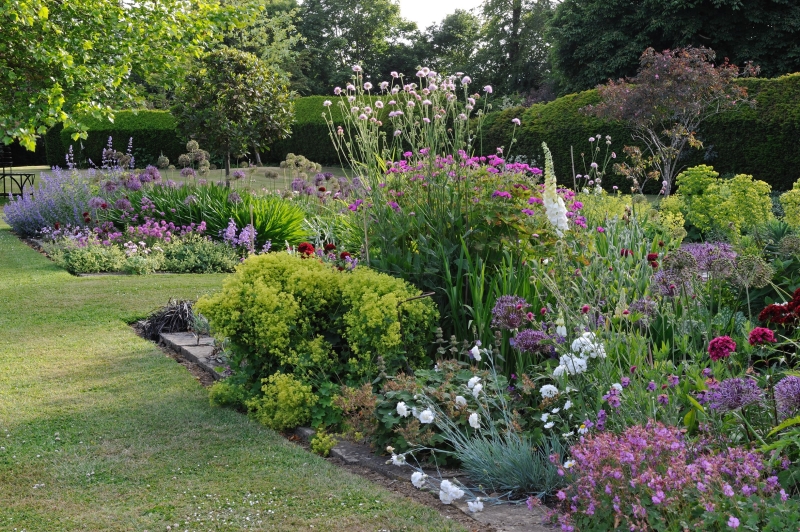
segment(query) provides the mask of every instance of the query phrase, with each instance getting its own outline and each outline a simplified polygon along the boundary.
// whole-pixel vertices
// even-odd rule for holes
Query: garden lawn
[[[168,525],[184,530],[462,530],[431,509],[417,505],[341,470],[234,411],[209,407],[206,390],[181,366],[135,334],[127,324],[174,298],[192,298],[220,287],[223,275],[180,275],[73,277],[21,242],[0,221],[0,523],[0,530],[56,531],[69,530],[165,530]]]

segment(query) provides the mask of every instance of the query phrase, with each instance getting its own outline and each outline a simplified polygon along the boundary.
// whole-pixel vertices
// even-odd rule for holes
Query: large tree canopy
[[[305,71],[312,93],[326,94],[336,86],[347,82],[352,74],[351,66],[359,64],[367,76],[377,79],[381,77],[387,54],[393,47],[398,50],[404,49],[400,45],[407,33],[416,30],[416,25],[401,18],[398,0],[304,0],[297,26],[305,40],[304,52],[306,57]]]
[[[564,92],[574,92],[591,88],[610,79],[635,75],[639,57],[648,46],[658,50],[688,46],[703,46],[715,50],[720,59],[727,57],[733,64],[743,64],[750,59],[761,67],[762,75],[775,76],[800,70],[800,4],[795,0],[565,0],[558,6],[550,27],[549,39],[552,43],[552,62]]]
[[[34,149],[36,136],[44,133],[48,127],[60,122],[80,130],[79,116],[84,115],[112,115],[111,105],[133,100],[135,96],[134,84],[128,82],[133,69],[145,76],[162,74],[161,79],[167,82],[178,76],[187,56],[199,54],[222,30],[249,18],[253,10],[246,5],[234,16],[215,1],[177,0],[146,0],[131,2],[100,0],[4,0],[0,6],[0,138],[6,145],[16,139],[29,149]]]

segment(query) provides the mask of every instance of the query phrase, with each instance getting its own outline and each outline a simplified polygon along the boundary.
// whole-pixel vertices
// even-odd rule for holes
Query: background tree
[[[235,18],[215,2],[172,0],[125,2],[110,2],[106,0],[4,0],[0,5],[0,137],[6,145],[17,139],[29,150],[34,150],[36,137],[46,132],[47,128],[62,122],[81,131],[80,116],[84,114],[112,116],[112,104],[137,102],[136,85],[130,82],[130,73],[135,70],[147,78],[160,74],[167,84],[180,77],[186,58],[200,52],[204,46],[217,40],[223,27],[232,27],[251,16],[253,8],[245,2]]]
[[[793,0],[677,0],[666,2],[659,0],[564,0],[557,7],[549,26],[548,39],[552,44],[552,64],[563,93],[585,90],[605,81],[635,74],[640,54],[649,47],[659,50],[690,46],[703,46],[716,50],[718,57],[726,57],[736,65],[751,60],[759,65],[766,76],[775,76],[800,70],[800,3]]]
[[[396,50],[404,49],[398,44],[405,40],[405,35],[414,31],[417,25],[401,18],[398,0],[304,0],[298,21],[298,28],[305,41],[302,51],[304,56],[304,73],[307,78],[310,92],[314,94],[328,94],[335,86],[346,83],[352,74],[351,68],[355,63],[361,66],[368,78],[379,78],[381,68],[386,62],[387,53],[394,46]]]
[[[699,126],[709,117],[745,104],[755,105],[747,97],[746,89],[732,82],[741,74],[739,68],[726,62],[714,66],[715,53],[710,49],[690,47],[661,53],[649,48],[641,55],[639,74],[628,80],[612,81],[598,88],[601,101],[598,105],[585,107],[586,112],[601,117],[626,121],[634,139],[645,145],[649,155],[643,160],[654,167],[663,183],[662,193],[669,195],[674,176],[678,174],[681,154],[687,144],[693,147],[703,147],[696,136]],[[746,69],[744,73],[753,73],[752,69]]]
[[[537,89],[544,83],[549,71],[548,57],[549,51],[544,37],[547,25],[553,13],[553,2],[549,0],[486,0],[481,7],[484,21],[482,29],[482,44],[478,54],[476,65],[480,65],[482,71],[474,73],[481,83],[491,84],[502,93],[509,94],[518,92],[523,93]]]
[[[426,29],[426,34],[429,45],[426,56],[426,65],[440,72],[449,73],[462,72],[474,74],[476,54],[480,46],[482,27],[481,19],[472,12],[460,9],[445,17],[441,23],[432,25]]]
[[[226,177],[230,174],[230,154],[246,153],[250,147],[264,149],[275,140],[287,137],[290,133],[293,111],[289,91],[284,78],[268,67],[256,55],[225,47],[205,55],[177,93],[177,103],[173,108],[173,112],[182,130],[190,137],[209,147],[211,152],[224,157]]]

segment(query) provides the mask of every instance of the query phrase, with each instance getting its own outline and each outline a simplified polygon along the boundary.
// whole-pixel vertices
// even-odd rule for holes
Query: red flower
[[[324,248],[325,252],[329,252],[336,249],[336,248],[335,244],[329,243],[328,243],[324,245]]]
[[[298,250],[302,255],[307,256],[312,255],[315,253],[315,249],[313,245],[307,242],[304,242],[300,244],[299,243]]]
[[[102,208],[100,209],[106,210],[108,207],[107,203],[102,203],[100,207]]]
[[[736,351],[736,343],[728,336],[720,336],[722,337],[717,337],[711,340],[709,344],[708,350],[710,357],[713,361],[717,361],[721,359],[728,358],[732,352]]]
[[[321,192],[326,192],[326,188],[323,186],[322,186],[318,188],[318,191]]]
[[[340,258],[341,260],[345,260],[346,258],[351,257],[351,253],[345,251],[340,254]]]
[[[659,267],[659,263],[656,261],[650,261],[650,265],[653,269],[657,269]]]
[[[659,256],[658,253],[649,253],[647,256],[647,261],[653,262],[657,260],[658,256]]]
[[[61,229],[60,228],[60,224],[61,223],[57,222],[54,224],[54,228],[57,230]]]
[[[88,217],[89,215],[89,213],[87,212],[85,212],[82,214],[84,218]]]
[[[663,241],[659,241],[658,243],[659,247],[664,247],[664,245],[665,245]]]
[[[585,314],[589,312],[590,308],[590,306],[588,305],[583,305],[581,308],[581,313]]]
[[[768,328],[756,327],[751,332],[748,339],[750,345],[754,345],[768,343],[772,343],[776,342],[775,336],[773,331]]]

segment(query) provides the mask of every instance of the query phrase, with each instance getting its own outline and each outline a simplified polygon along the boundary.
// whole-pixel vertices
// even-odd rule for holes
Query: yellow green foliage
[[[311,450],[315,453],[325,457],[329,455],[331,450],[338,442],[336,438],[324,431],[324,429],[318,429],[310,442]]]
[[[243,406],[247,398],[247,393],[244,387],[240,385],[232,383],[228,380],[223,380],[215,383],[209,390],[209,401],[212,406],[224,406],[239,407]]]
[[[780,202],[784,210],[784,221],[793,228],[800,228],[800,180],[794,183],[793,188],[780,196]]]
[[[365,268],[357,268],[354,272],[341,271],[312,258],[306,259],[287,253],[271,253],[248,258],[224,283],[222,291],[197,301],[196,310],[207,317],[216,335],[229,338],[234,356],[231,366],[249,374],[247,380],[254,383],[278,370],[304,377],[329,375],[348,383],[358,383],[377,375],[377,357],[381,356],[388,372],[423,362],[438,316],[434,304],[426,299],[403,302],[419,294],[417,290],[402,280]]]
[[[293,428],[309,421],[311,417],[311,409],[316,403],[318,399],[312,392],[310,385],[304,384],[292,375],[278,372],[262,380],[262,396],[248,400],[245,404],[253,417],[263,424],[275,430],[281,431]]]
[[[590,227],[603,225],[606,220],[616,217],[620,218],[626,214],[625,207],[630,207],[632,203],[631,196],[618,193],[610,194],[604,191],[600,193],[591,192],[578,194],[575,199],[583,204],[580,214],[587,218],[587,222]]]
[[[718,174],[711,166],[702,165],[688,169],[677,176],[682,211],[687,221],[696,227],[702,232],[717,231],[732,238],[738,238],[742,231],[750,231],[773,218],[771,201],[769,195],[771,188],[766,182],[755,180],[750,175],[740,174],[729,180],[720,179]]]

